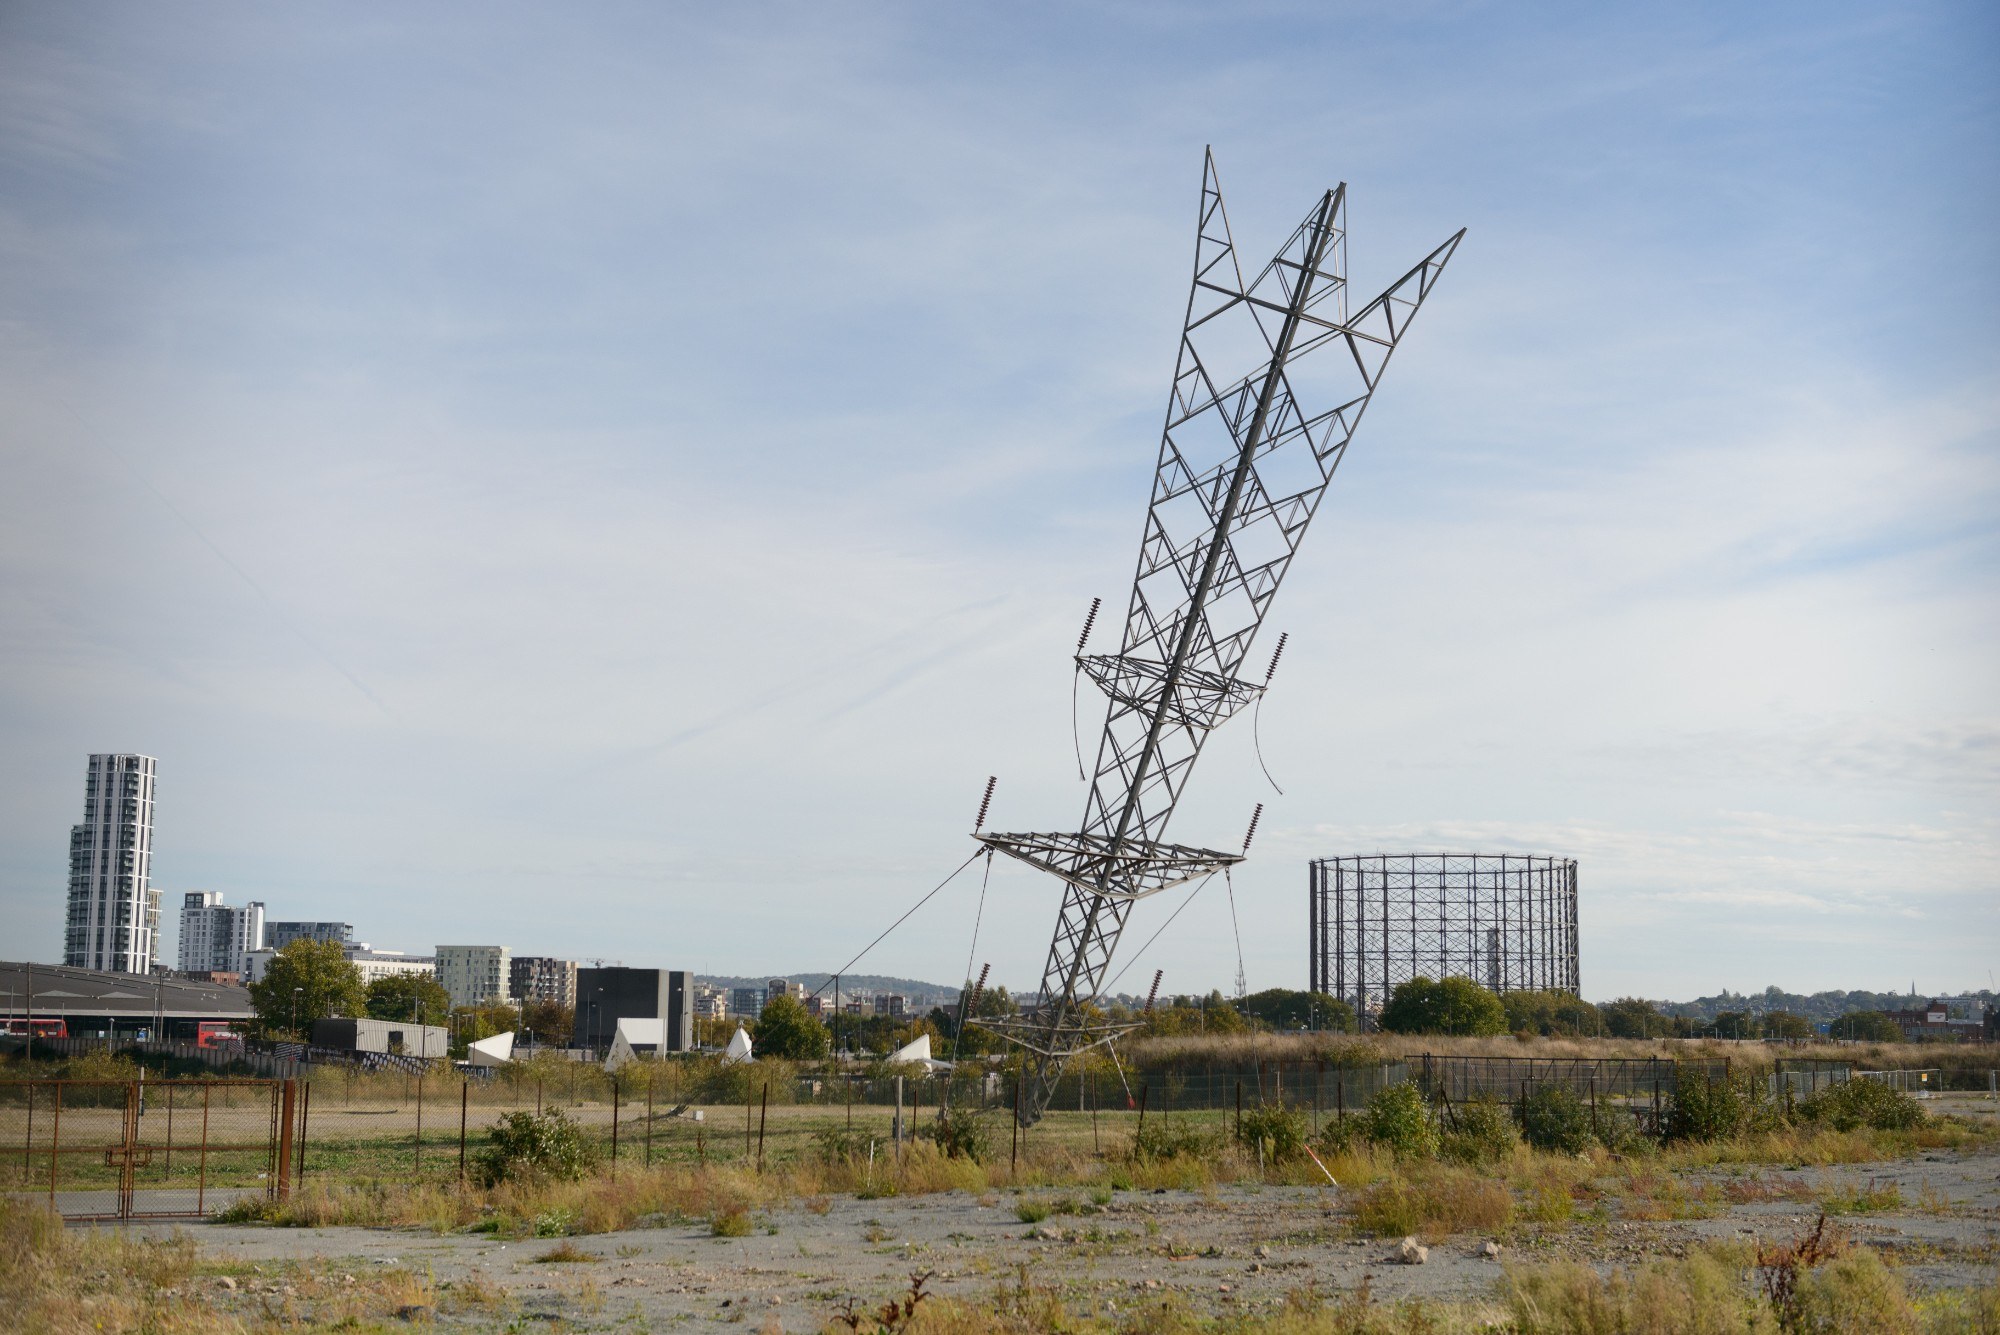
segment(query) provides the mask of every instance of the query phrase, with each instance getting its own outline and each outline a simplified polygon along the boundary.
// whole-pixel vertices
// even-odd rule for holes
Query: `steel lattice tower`
[[[1018,1118],[1026,1125],[1039,1119],[1068,1058],[1123,1031],[1090,1015],[1136,901],[1239,862],[1242,855],[1164,842],[1165,829],[1208,733],[1257,697],[1264,688],[1237,675],[1329,482],[1397,345],[1465,233],[1458,232],[1351,317],[1348,312],[1343,184],[1326,192],[1272,260],[1246,284],[1229,228],[1212,155],[1205,157],[1193,278],[1128,614],[1118,653],[1077,657],[1077,665],[1110,699],[1081,829],[1075,833],[977,833],[978,840],[1066,882],[1035,1014],[1007,1028],[1029,1056]],[[1316,353],[1326,353],[1302,374],[1299,364]]]

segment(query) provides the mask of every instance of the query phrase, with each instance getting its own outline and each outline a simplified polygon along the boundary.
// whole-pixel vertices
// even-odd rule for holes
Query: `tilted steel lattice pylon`
[[[1018,1115],[1025,1125],[1039,1119],[1068,1058],[1117,1034],[1094,1005],[1135,902],[1241,861],[1241,855],[1163,842],[1165,829],[1208,732],[1257,698],[1264,688],[1237,675],[1314,513],[1393,351],[1465,233],[1461,230],[1351,317],[1348,313],[1343,185],[1325,193],[1281,250],[1252,281],[1243,281],[1211,155],[1205,159],[1193,280],[1131,601],[1119,653],[1077,657],[1078,666],[1110,699],[1082,829],[1075,833],[975,833],[974,838],[1067,882],[1034,1014],[1007,1028],[1028,1059]]]

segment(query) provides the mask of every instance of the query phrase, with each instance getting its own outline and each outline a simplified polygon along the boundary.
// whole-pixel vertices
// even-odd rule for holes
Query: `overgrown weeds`
[[[1393,1178],[1363,1190],[1353,1203],[1353,1218],[1356,1229],[1379,1236],[1416,1235],[1431,1239],[1459,1232],[1499,1230],[1513,1218],[1514,1198],[1505,1183],[1463,1169],[1439,1167],[1409,1178]]]

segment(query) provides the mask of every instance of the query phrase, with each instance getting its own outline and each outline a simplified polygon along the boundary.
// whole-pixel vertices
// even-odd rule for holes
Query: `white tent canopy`
[[[724,1055],[725,1065],[755,1060],[752,1054],[752,1041],[745,1029],[740,1024],[727,1045]]]

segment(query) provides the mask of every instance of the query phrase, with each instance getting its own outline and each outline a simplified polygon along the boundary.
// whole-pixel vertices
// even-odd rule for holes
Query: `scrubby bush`
[[[1400,1158],[1427,1158],[1436,1156],[1439,1136],[1421,1094],[1415,1085],[1406,1082],[1385,1087],[1372,1098],[1360,1120],[1362,1131],[1373,1142],[1392,1151]]]
[[[866,1133],[856,1132],[839,1126],[821,1127],[812,1133],[812,1157],[829,1164],[849,1162],[866,1157],[872,1137]]]
[[[974,1162],[984,1162],[989,1149],[989,1136],[986,1122],[977,1109],[962,1105],[948,1105],[941,1109],[932,1124],[918,1131],[919,1136],[932,1140],[948,1158],[968,1158]]]
[[[1920,1125],[1925,1119],[1925,1111],[1910,1095],[1875,1080],[1851,1079],[1820,1090],[1796,1103],[1796,1114],[1801,1121],[1843,1132],[1865,1127],[1880,1130],[1904,1130]]]
[[[1480,1096],[1457,1105],[1452,1109],[1450,1129],[1443,1135],[1441,1145],[1443,1156],[1468,1164],[1490,1164],[1508,1156],[1520,1139],[1511,1112],[1504,1104],[1488,1096]]]
[[[1309,1136],[1309,1121],[1303,1111],[1279,1103],[1246,1110],[1242,1115],[1236,1133],[1238,1143],[1246,1150],[1260,1155],[1263,1162],[1277,1164],[1301,1157]]]
[[[580,1127],[557,1108],[540,1114],[524,1111],[504,1112],[489,1133],[490,1145],[475,1156],[476,1173],[482,1184],[490,1187],[506,1180],[537,1177],[561,1180],[578,1180],[594,1167],[598,1157],[595,1148],[583,1139]]]
[[[1569,1086],[1562,1084],[1543,1084],[1536,1087],[1523,1098],[1520,1105],[1523,1137],[1535,1148],[1549,1152],[1573,1155],[1583,1153],[1596,1143],[1590,1110]]]
[[[1684,1077],[1677,1080],[1666,1110],[1665,1135],[1669,1141],[1709,1141],[1733,1136],[1743,1129],[1748,1119],[1748,1109],[1742,1092],[1727,1081],[1714,1081],[1684,1073]]]
[[[1175,1122],[1163,1117],[1144,1122],[1135,1133],[1132,1151],[1133,1159],[1156,1161],[1184,1158],[1199,1159],[1212,1156],[1218,1148],[1218,1137],[1185,1121]]]
[[[1614,1105],[1602,1110],[1595,1126],[1596,1137],[1606,1150],[1619,1155],[1644,1155],[1655,1151],[1657,1147],[1631,1111]]]

